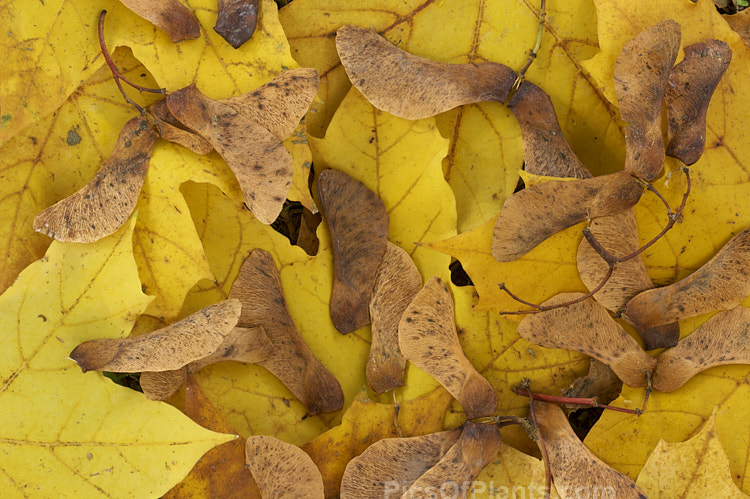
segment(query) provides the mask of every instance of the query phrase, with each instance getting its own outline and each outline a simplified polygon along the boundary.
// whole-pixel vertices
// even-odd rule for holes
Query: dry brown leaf
[[[611,275],[602,288],[594,294],[594,298],[608,309],[616,313],[623,311],[630,300],[639,293],[654,287],[646,269],[642,256],[641,255],[616,265]],[[589,229],[601,246],[616,257],[623,257],[636,251],[640,245],[634,213],[632,209],[619,214],[595,219],[591,222]],[[585,238],[580,243],[577,255],[577,265],[582,281],[590,291],[602,283],[610,267]],[[679,326],[676,321],[659,327],[641,330],[636,327],[644,342],[646,350],[675,346],[679,338]]]
[[[552,180],[526,188],[514,194],[507,199],[494,227],[492,247],[492,254],[495,259],[501,262],[516,260],[552,235],[564,229],[589,218],[617,214],[635,205],[642,193],[642,188],[638,182],[626,172],[616,173],[593,178],[570,180]]]
[[[493,415],[497,405],[497,397],[490,383],[478,372],[465,355],[458,338],[455,323],[453,299],[446,285],[438,277],[433,277],[414,298],[404,312],[398,327],[399,343],[402,353],[408,360],[440,382],[462,406],[468,419]]]
[[[235,49],[239,47],[252,37],[256,27],[258,15],[258,0],[219,0],[218,5],[218,15],[214,30],[224,38]]]
[[[80,344],[71,352],[70,357],[78,363],[84,372],[94,370],[116,372],[165,371],[178,369],[215,351],[236,324],[240,316],[241,303],[237,300],[229,299],[205,308],[165,327],[144,335],[120,339],[107,339],[91,340]]]
[[[711,39],[685,47],[685,58],[674,68],[669,76],[665,99],[667,109],[669,142],[667,148],[667,154],[677,158],[685,164],[690,165],[698,161],[704,150],[706,131],[706,116],[709,103],[714,91],[729,65],[733,53],[726,42]]]
[[[270,436],[250,436],[247,440],[245,448],[247,466],[250,470],[257,484],[263,498],[279,498],[292,497],[299,498],[320,499],[324,497],[323,483],[320,472],[307,454],[298,447]]]
[[[185,479],[164,495],[162,499],[193,499],[201,497],[229,499],[256,499],[262,497],[252,476],[246,466],[245,451],[245,443],[241,437],[212,449],[199,460]],[[185,414],[201,426],[214,431],[224,433],[237,434],[236,430],[229,424],[221,413],[210,401],[203,392],[194,377],[189,377],[185,392]]]
[[[152,114],[157,121],[159,129],[159,135],[162,139],[179,144],[198,154],[203,155],[207,154],[213,151],[213,147],[206,139],[195,133],[184,128],[180,122],[172,115],[167,106],[165,98],[154,103],[150,109]]]
[[[521,322],[518,327],[518,332],[521,337],[535,344],[549,348],[559,348],[581,352],[608,364],[623,382],[632,387],[642,387],[647,385],[647,373],[652,372],[657,360],[644,352],[634,339],[626,333],[616,321],[610,317],[605,308],[590,298],[577,303],[527,316]],[[584,293],[561,293],[543,303],[545,306],[563,303],[582,297]]]
[[[454,444],[462,433],[462,428],[415,437],[382,439],[376,442],[347,464],[341,483],[341,499],[358,499],[381,498],[386,494],[396,494],[399,498],[420,477],[436,464]]]
[[[234,361],[246,363],[258,363],[268,357],[274,348],[264,329],[260,326],[251,328],[234,327],[215,351],[208,355],[192,362],[180,369],[160,372],[142,372],[140,379],[141,387],[146,397],[152,400],[164,400],[172,396],[180,387],[188,377],[206,366],[225,361]]]
[[[736,307],[750,292],[750,227],[736,235],[711,259],[688,277],[671,285],[642,292],[629,301],[625,311],[628,318],[642,330],[716,310],[726,310]]]
[[[608,365],[595,358],[591,358],[588,373],[584,376],[577,378],[564,393],[563,395],[567,397],[578,398],[595,398],[600,404],[608,404],[620,395],[622,387],[622,382]]]
[[[554,108],[548,95],[536,85],[527,81],[521,84],[518,90],[508,102],[508,107],[513,113],[520,125],[523,139],[524,170],[533,174],[555,177],[591,178],[591,174],[582,164],[571,148],[560,128]]]
[[[35,217],[33,226],[35,231],[43,233],[57,240],[67,242],[93,242],[113,233],[125,223],[133,212],[140,193],[157,136],[146,119],[142,117],[134,117],[124,126],[110,156],[101,169],[91,181],[78,191],[41,212]]]
[[[406,360],[400,351],[398,341],[398,325],[402,315],[411,301],[422,287],[422,276],[407,252],[395,244],[387,242],[386,252],[378,269],[374,288],[369,307],[371,321],[372,339],[366,370],[366,377],[369,385],[377,393],[388,391],[404,384],[404,373]]]
[[[602,497],[633,498],[645,499],[646,495],[629,477],[614,470],[594,455],[577,437],[571,427],[565,414],[557,405],[545,402],[535,401],[534,405],[540,432],[548,453],[550,467],[555,487],[562,498],[577,498],[580,491],[586,491],[593,496]]]
[[[712,367],[730,364],[750,364],[750,309],[740,306],[729,310],[718,313],[703,324],[687,337],[680,341],[676,347],[666,350],[658,357],[653,380],[654,389],[666,392],[678,389],[696,374]]]
[[[373,292],[378,268],[386,251],[389,219],[382,201],[362,183],[342,172],[330,169],[320,173],[317,184],[322,210],[328,224],[332,245],[334,264],[334,280],[330,304],[330,312],[334,326],[344,335],[370,323],[369,305]]]
[[[664,94],[668,79],[679,50],[681,35],[680,26],[675,21],[667,20],[659,23],[638,34],[624,45],[614,67],[615,88],[619,103],[621,116],[629,125],[625,130],[626,150],[625,171],[647,181],[651,181],[659,177],[662,171],[665,153],[662,132],[662,109]]]
[[[270,253],[257,248],[244,263],[230,292],[229,297],[239,299],[242,304],[242,312],[238,324],[243,327],[262,326],[274,347],[267,357],[257,362],[276,376],[308,409],[311,415],[339,410],[343,407],[344,399],[342,390],[337,380],[315,357],[300,335],[293,322],[286,305],[278,270]]]
[[[336,47],[342,63],[351,82],[375,107],[402,118],[415,120],[432,116],[464,104],[492,101],[504,103],[517,75],[508,67],[498,63],[486,62],[474,64],[452,64],[438,62],[412,55],[398,48],[370,29],[347,25],[337,30]]]
[[[297,69],[284,72],[256,91],[240,96],[216,101],[208,98],[192,85],[167,96],[167,104],[171,113],[184,125],[207,139],[224,159],[233,171],[245,196],[245,202],[258,220],[265,224],[271,224],[280,212],[293,178],[293,164],[291,156],[282,144],[282,140],[293,131],[315,95],[318,79],[314,69]]]
[[[143,18],[149,21],[166,32],[174,43],[184,40],[198,38],[200,35],[200,24],[191,11],[191,10],[177,0],[119,0],[128,8]]]

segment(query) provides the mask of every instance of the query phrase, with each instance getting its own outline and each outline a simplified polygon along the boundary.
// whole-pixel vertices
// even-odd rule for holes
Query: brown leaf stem
[[[652,184],[647,184],[647,190],[654,193],[663,203],[667,209],[668,221],[662,230],[649,241],[630,254],[620,257],[614,256],[598,242],[588,226],[582,232],[587,241],[608,265],[608,270],[601,282],[592,290],[588,293],[570,301],[546,306],[537,305],[521,298],[510,291],[504,283],[498,283],[499,288],[517,302],[532,307],[533,310],[499,311],[499,315],[515,315],[534,314],[572,305],[582,301],[592,296],[603,288],[612,275],[616,265],[632,259],[638,256],[664,236],[675,224],[681,217],[691,190],[691,178],[687,167],[683,166],[679,169],[685,174],[686,182],[686,188],[678,207],[674,212],[664,197]]]
[[[537,400],[561,404],[578,405],[606,409],[618,412],[637,415],[642,414],[645,409],[645,403],[643,409],[630,409],[603,404],[599,404],[596,397],[592,398],[570,397],[558,396],[536,393],[524,388],[516,387],[513,391],[518,395],[526,396],[533,400]]]
[[[145,92],[156,93],[166,95],[166,89],[162,88],[156,89],[149,88],[133,83],[125,76],[119,70],[112,59],[105,42],[104,33],[104,22],[107,12],[106,10],[102,10],[99,17],[98,26],[98,36],[100,48],[106,63],[112,72],[115,83],[126,101],[138,110],[141,115],[147,115],[147,111],[128,96],[124,90],[121,81],[122,81],[141,92]]]

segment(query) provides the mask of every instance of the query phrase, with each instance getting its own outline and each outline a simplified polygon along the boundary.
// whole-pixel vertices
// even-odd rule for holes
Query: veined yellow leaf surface
[[[220,99],[247,92],[267,82],[283,70],[297,66],[289,51],[289,47],[278,19],[278,10],[273,0],[260,0],[258,22],[253,37],[239,48],[235,49],[213,30],[217,17],[217,2],[209,0],[191,0],[184,3],[194,12],[201,26],[200,38],[173,44],[165,32],[144,21],[137,23],[119,21],[120,12],[110,14],[112,18],[106,33],[107,41],[113,45],[125,45],[131,47],[135,56],[151,71],[158,85],[171,92],[195,83],[202,92],[213,99]],[[178,61],[173,63],[164,61]]]
[[[317,172],[328,166],[343,172],[362,182],[382,200],[389,217],[389,240],[405,249],[416,263],[425,281],[435,275],[444,277],[450,258],[420,246],[423,242],[447,238],[456,233],[456,218],[453,194],[442,176],[441,161],[447,151],[448,141],[441,137],[433,119],[410,121],[394,117],[371,106],[357,90],[353,88],[342,103],[323,140],[310,137]]]
[[[1,349],[0,400],[4,410],[0,413],[0,470],[0,482],[4,494],[13,497],[60,497],[146,495],[160,495],[181,479],[203,453],[213,446],[233,438],[202,429],[169,405],[145,400],[143,395],[114,384],[97,372],[83,373],[67,356],[80,342],[103,337],[116,338],[126,336],[136,318],[148,305],[150,298],[142,293],[132,252],[133,219],[115,234],[91,244],[53,243],[44,258],[28,267],[0,298]]]
[[[526,62],[528,52],[534,45],[538,29],[538,3],[512,0],[494,2],[453,0],[448,1],[414,0],[399,2],[368,0],[354,4],[340,0],[296,0],[281,11],[280,16],[295,58],[300,64],[315,67],[322,76],[319,105],[307,116],[311,135],[321,136],[350,86],[335,49],[333,33],[345,23],[373,28],[401,48],[418,56],[451,63],[500,62],[519,72]],[[581,68],[581,61],[596,54],[597,44],[593,21],[596,15],[590,2],[578,1],[561,4],[549,3],[540,53],[527,74],[529,80],[539,85],[551,96],[564,132],[584,164],[598,174],[618,170],[623,158],[623,142],[613,107],[600,93],[595,83]],[[477,227],[499,211],[505,198],[512,193],[518,179],[516,171],[522,164],[520,131],[514,117],[500,103],[467,106],[445,113],[438,118],[439,130],[452,141],[444,165],[445,175],[456,195],[459,233]]]
[[[637,484],[652,497],[704,497],[708,495],[726,498],[744,498],[749,497],[740,491],[732,480],[728,460],[717,434],[715,413],[706,422],[698,433],[685,442],[668,443],[662,439],[650,456],[638,477]]]
[[[64,104],[51,115],[28,127],[0,148],[0,246],[4,256],[0,264],[0,293],[9,286],[23,268],[43,255],[52,240],[48,237],[33,231],[32,222],[38,212],[74,192],[88,182],[107,159],[123,126],[135,113],[134,109],[124,102],[113,81],[108,68],[102,68],[77,89]],[[142,67],[127,49],[116,51],[114,57],[124,74],[140,85],[154,84]]]

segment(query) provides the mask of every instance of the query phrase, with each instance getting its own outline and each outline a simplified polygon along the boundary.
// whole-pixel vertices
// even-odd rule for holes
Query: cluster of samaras
[[[680,26],[668,20],[647,30],[626,44],[615,66],[615,82],[623,119],[627,122],[625,171],[593,179],[564,140],[548,95],[501,64],[454,65],[430,61],[403,52],[372,31],[347,25],[339,30],[335,44],[351,82],[376,107],[406,119],[426,118],[460,105],[486,101],[507,103],[522,127],[526,170],[535,174],[573,180],[550,180],[524,189],[507,199],[495,228],[492,253],[500,262],[516,259],[553,234],[584,220],[592,220],[577,257],[582,279],[593,293],[557,295],[520,323],[519,334],[538,345],[576,350],[605,362],[627,385],[645,386],[650,377],[656,390],[674,390],[697,372],[720,363],[750,362],[750,342],[745,338],[750,312],[737,304],[750,292],[747,276],[750,231],[741,232],[698,272],[675,285],[654,290],[639,254],[633,208],[646,184],[662,175],[665,152],[688,165],[697,161],[703,151],[708,101],[732,56],[726,44],[712,39],[686,48],[684,61],[674,67],[680,43]],[[381,497],[387,483],[401,483],[406,497],[448,483],[468,483],[493,459],[501,445],[494,388],[467,360],[457,336],[450,290],[436,277],[425,284],[409,255],[388,241],[388,216],[381,200],[364,185],[341,172],[326,170],[317,177],[317,190],[333,243],[335,279],[329,308],[334,325],[343,335],[371,323],[373,337],[366,373],[370,386],[379,394],[403,384],[406,360],[435,377],[462,405],[468,422],[454,430],[418,437],[380,440],[350,462],[343,477],[341,497]],[[292,161],[281,140],[290,135],[314,97],[319,81],[313,69],[289,70],[250,94],[217,101],[207,98],[194,85],[173,93],[150,108],[150,120],[136,117],[126,125],[109,160],[95,178],[79,192],[38,214],[34,228],[60,240],[91,242],[114,232],[129,218],[135,206],[156,138],[177,142],[202,155],[216,149],[235,173],[249,209],[264,223],[271,223],[280,211],[291,183]],[[272,371],[313,414],[341,409],[344,396],[336,378],[317,361],[297,331],[286,306],[278,270],[271,254],[256,249],[244,264],[227,300],[206,308],[163,329],[138,337],[119,340],[97,340],[80,344],[71,355],[86,370],[142,372],[141,383],[148,397],[163,399],[175,392],[190,374],[207,365],[228,360],[257,363]],[[562,411],[555,404],[533,403],[558,490],[603,484],[633,497],[641,492],[631,481],[594,457],[572,432]],[[269,437],[250,437],[247,444],[248,462],[263,492],[300,486],[299,492],[322,494],[322,481],[312,461]],[[727,308],[673,348],[653,359],[606,311],[620,312],[640,331],[648,348],[674,346],[679,333],[675,320]],[[293,477],[276,477],[262,470],[287,459],[294,459]],[[662,102],[668,110],[668,145],[662,140]],[[633,256],[612,256],[615,248]]]

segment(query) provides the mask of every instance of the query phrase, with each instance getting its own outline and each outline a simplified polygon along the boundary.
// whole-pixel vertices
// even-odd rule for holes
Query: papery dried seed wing
[[[674,68],[669,76],[665,99],[667,110],[669,142],[667,148],[667,155],[675,157],[687,165],[697,162],[704,150],[706,129],[706,116],[709,103],[714,91],[729,65],[733,53],[726,42],[711,39],[685,47],[685,58]]]
[[[740,304],[743,299],[750,294],[750,227],[739,233],[723,246],[716,255],[689,276],[671,285],[642,292],[630,300],[625,311],[627,317],[643,330],[682,319],[693,317],[710,311],[731,309]]]
[[[127,221],[135,208],[146,174],[154,145],[158,137],[154,132],[146,119],[142,117],[137,117],[130,120],[123,128],[111,154],[101,169],[91,181],[78,191],[41,212],[35,217],[33,225],[35,231],[43,233],[57,240],[67,242],[94,242],[115,232]]]
[[[593,178],[570,180],[552,180],[526,188],[507,198],[493,230],[492,254],[495,259],[502,262],[516,260],[557,232],[590,218],[616,214],[631,208],[639,200],[643,190],[640,184],[628,174],[623,172]]]
[[[536,417],[541,435],[549,456],[549,463],[555,487],[562,498],[577,498],[580,491],[611,491],[611,497],[623,498],[646,499],[645,493],[627,476],[613,469],[594,455],[578,438],[572,429],[565,414],[556,404],[534,401]]]
[[[395,46],[370,29],[347,25],[337,31],[336,46],[342,63],[352,84],[377,108],[406,119],[418,119],[432,116],[461,105],[489,101],[504,102],[516,78],[516,74],[508,67],[498,63],[454,64],[437,62],[410,54]]]
[[[537,175],[556,177],[591,178],[591,174],[580,161],[571,148],[560,128],[554,108],[548,95],[541,88],[525,80],[508,102],[508,107],[516,118],[521,128],[523,144],[524,170]]]
[[[647,385],[647,374],[653,370],[656,360],[645,352],[641,348],[607,312],[605,308],[590,298],[577,303],[526,316],[518,326],[518,335],[535,344],[549,348],[558,348],[580,352],[595,358],[610,366],[617,376],[629,386],[640,387]],[[544,306],[561,304],[582,297],[583,293],[566,293],[559,294],[543,303]]]
[[[665,20],[645,30],[626,43],[616,61],[614,69],[615,88],[622,117],[629,125],[625,130],[626,150],[625,171],[650,182],[660,176],[663,169],[665,151],[662,133],[662,107],[666,85],[680,46],[681,33],[679,24],[671,20]]]
[[[720,312],[704,323],[688,336],[680,341],[676,347],[668,349],[660,354],[658,358],[653,380],[654,389],[666,392],[678,389],[695,375],[705,370],[716,366],[734,364],[750,364],[750,309],[739,306],[730,310]]]
[[[264,436],[256,435],[248,437],[245,448],[247,466],[251,472],[255,480],[263,498],[281,498],[290,497],[310,499],[324,499],[324,487],[322,478],[319,470],[308,454],[298,447],[271,436]]]
[[[433,277],[415,297],[405,311],[399,324],[399,345],[405,358],[435,378],[459,401],[465,412],[468,419],[493,415],[497,405],[497,399],[493,387],[474,367],[465,355],[458,338],[455,323],[453,300],[450,292],[444,283],[437,277]]]
[[[366,377],[369,384],[376,393],[381,393],[403,385],[406,360],[400,351],[398,340],[398,325],[402,315],[411,301],[422,287],[422,277],[413,261],[407,252],[395,244],[388,242],[386,252],[378,270],[373,293],[369,306],[371,322],[372,338],[366,370]]]
[[[334,170],[325,170],[318,176],[317,187],[320,196],[321,208],[327,222],[331,236],[334,265],[334,281],[330,304],[331,318],[338,331],[345,335],[370,323],[369,306],[374,288],[378,268],[386,251],[389,221],[383,202],[363,184],[345,173]]]
[[[120,339],[103,339],[87,341],[77,346],[70,355],[80,366],[84,372],[93,370],[117,372],[167,371],[179,369],[191,362],[202,358],[214,352],[238,322],[241,306],[239,300],[229,299],[207,307],[165,327],[143,335]]]
[[[243,305],[239,323],[241,327],[262,327],[274,348],[258,363],[275,375],[308,409],[311,415],[338,410],[342,408],[344,401],[342,389],[333,374],[324,367],[311,351],[297,329],[287,308],[278,269],[270,253],[257,248],[243,264],[230,292],[229,297],[239,299]]]

